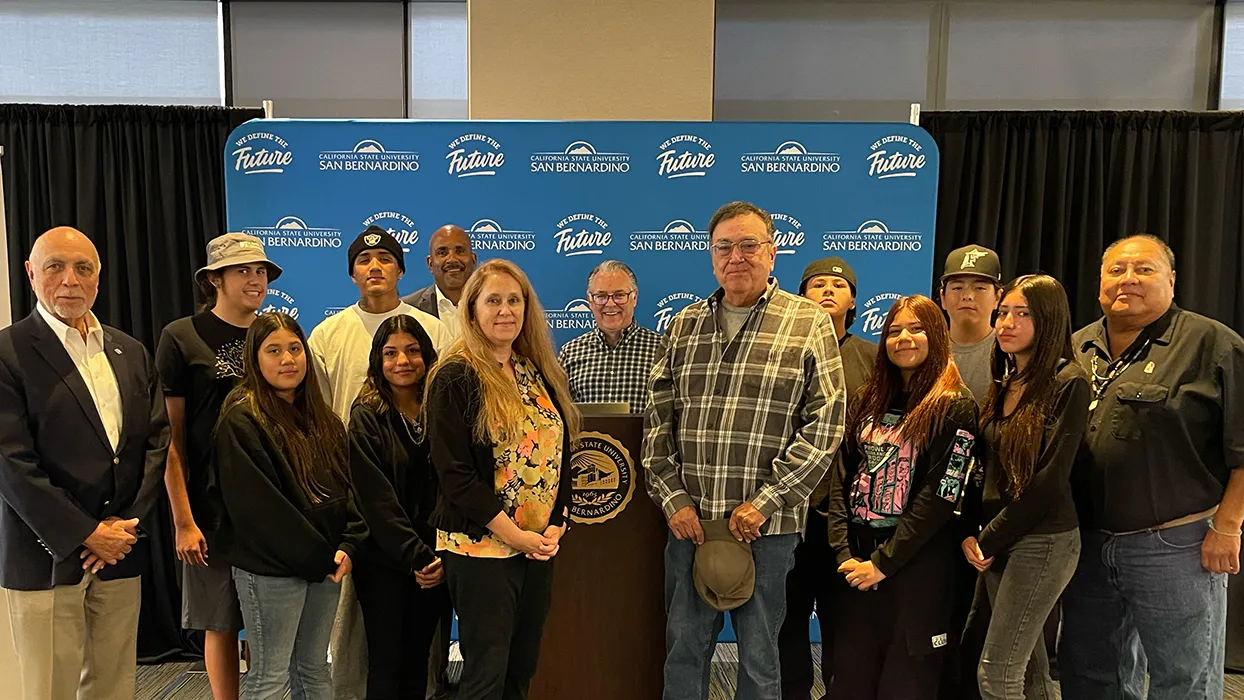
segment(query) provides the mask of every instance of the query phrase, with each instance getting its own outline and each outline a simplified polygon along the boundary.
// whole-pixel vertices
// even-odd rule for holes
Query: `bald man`
[[[435,230],[429,242],[428,268],[434,279],[435,283],[402,298],[402,301],[439,318],[455,339],[460,333],[457,306],[466,282],[475,269],[477,262],[470,238],[466,231],[455,225],[449,224]]]
[[[29,316],[0,332],[0,586],[5,596],[18,658],[20,679],[11,679],[5,696],[33,700],[116,700],[133,697],[141,573],[147,548],[144,527],[161,488],[169,434],[163,399],[151,356],[137,340],[99,322],[92,312],[102,268],[94,244],[80,231],[64,227],[45,232],[36,242],[24,267],[39,304]]]

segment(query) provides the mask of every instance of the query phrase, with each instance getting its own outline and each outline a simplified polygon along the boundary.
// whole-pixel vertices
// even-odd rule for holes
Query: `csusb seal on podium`
[[[619,442],[609,435],[597,432],[583,432],[570,460],[572,483],[572,493],[570,511],[571,520],[577,523],[592,524],[607,521],[623,511],[633,495],[635,486],[634,463],[628,452]]]

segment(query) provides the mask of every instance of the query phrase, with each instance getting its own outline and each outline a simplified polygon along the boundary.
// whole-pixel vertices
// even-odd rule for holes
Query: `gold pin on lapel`
[[[1155,362],[1151,361],[1147,363],[1144,369],[1144,373],[1148,374],[1152,374],[1155,368]]]

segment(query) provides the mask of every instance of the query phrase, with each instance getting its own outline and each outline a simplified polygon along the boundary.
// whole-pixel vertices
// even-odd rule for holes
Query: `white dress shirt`
[[[93,313],[88,311],[87,318],[88,332],[85,340],[78,330],[67,325],[50,313],[39,303],[37,308],[42,317],[62,343],[77,369],[91,396],[112,448],[116,452],[122,427],[123,413],[117,380],[105,351],[102,327]]]
[[[458,306],[442,294],[438,286],[434,284],[439,318],[452,338],[456,340],[460,335],[460,325],[458,315]]]

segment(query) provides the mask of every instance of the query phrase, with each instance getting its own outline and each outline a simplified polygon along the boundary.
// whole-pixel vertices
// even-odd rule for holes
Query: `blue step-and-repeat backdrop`
[[[544,307],[558,346],[593,327],[586,298],[586,274],[603,259],[620,259],[632,267],[639,281],[637,320],[662,332],[677,311],[715,291],[706,227],[713,212],[724,203],[742,198],[768,210],[776,221],[776,275],[782,288],[795,293],[808,262],[840,255],[856,270],[858,281],[856,333],[875,342],[893,299],[930,290],[939,160],[935,143],[923,129],[903,123],[513,122],[257,120],[237,128],[224,149],[228,230],[256,234],[285,274],[270,287],[265,311],[283,310],[297,318],[308,333],[320,321],[359,299],[348,273],[347,248],[359,232],[373,223],[393,233],[405,248],[407,272],[398,287],[403,295],[432,283],[425,261],[431,232],[449,222],[468,230],[480,261],[498,257],[513,260],[528,274]],[[729,623],[721,639],[734,640]]]
[[[532,279],[559,345],[593,327],[585,298],[587,273],[605,258],[626,261],[639,277],[638,322],[661,331],[679,309],[715,291],[705,226],[718,205],[740,198],[771,211],[777,228],[776,275],[783,289],[795,292],[805,264],[825,256],[842,256],[856,271],[859,281],[856,333],[876,340],[884,316],[895,297],[930,290],[938,165],[938,149],[925,130],[901,123],[571,122],[257,120],[237,128],[224,149],[229,230],[250,232],[264,240],[270,256],[287,271],[271,288],[267,308],[288,310],[310,331],[321,319],[357,301],[358,293],[347,273],[347,247],[357,234],[373,223],[394,233],[406,250],[407,273],[399,285],[403,295],[432,283],[425,262],[431,232],[450,222],[469,231],[480,261],[500,256],[518,263]]]

